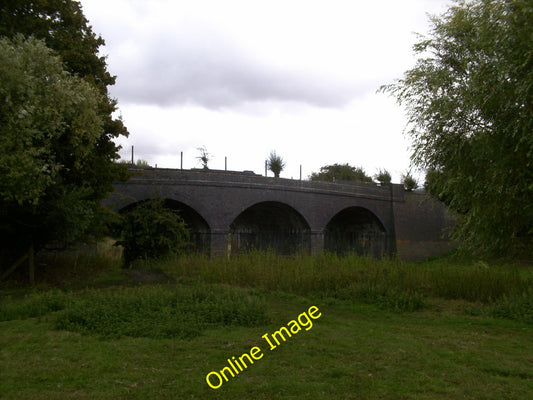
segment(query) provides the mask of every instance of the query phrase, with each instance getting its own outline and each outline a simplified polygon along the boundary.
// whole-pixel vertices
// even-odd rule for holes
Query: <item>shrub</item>
[[[122,238],[116,244],[124,247],[124,255],[125,265],[129,266],[133,260],[140,259],[151,259],[163,257],[172,254],[178,254],[185,248],[189,246],[189,232],[183,220],[177,211],[166,207],[163,199],[151,199],[142,202],[124,212],[122,223],[119,229]]]

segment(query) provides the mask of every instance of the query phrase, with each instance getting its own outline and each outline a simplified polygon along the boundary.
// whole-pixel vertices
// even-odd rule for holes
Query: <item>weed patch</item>
[[[51,314],[55,329],[95,335],[106,338],[117,338],[122,336],[160,338],[189,338],[197,336],[206,328],[230,325],[241,326],[254,326],[268,322],[265,303],[259,297],[244,290],[210,285],[199,285],[192,287],[183,286],[171,287],[157,286],[100,290],[89,290],[79,294],[67,294],[57,291],[30,295],[22,299],[5,299],[0,305],[0,320],[26,319]]]
[[[516,296],[509,298],[504,298],[496,303],[491,309],[490,314],[495,317],[517,320],[525,322],[529,324],[533,324],[533,291],[528,292],[520,296]]]
[[[395,311],[410,312],[417,311],[424,308],[426,304],[422,295],[416,292],[408,290],[393,289],[385,287],[365,287],[356,291],[355,295],[358,300],[370,304],[375,304],[381,308]]]

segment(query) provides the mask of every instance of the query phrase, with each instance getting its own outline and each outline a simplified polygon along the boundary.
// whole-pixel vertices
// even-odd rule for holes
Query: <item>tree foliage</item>
[[[351,181],[358,182],[373,183],[372,177],[368,176],[362,167],[354,167],[348,164],[336,164],[321,167],[320,172],[313,172],[310,177],[310,181],[325,181],[329,182],[342,181]]]
[[[103,120],[97,111],[100,95],[96,89],[84,80],[65,71],[59,57],[54,56],[43,42],[31,38],[26,40],[21,36],[12,41],[5,38],[0,38],[0,229],[3,247],[15,255],[18,246],[24,247],[33,242],[37,245],[56,240],[66,241],[79,238],[91,228],[102,214],[100,203],[104,194],[86,172],[91,166],[91,155],[102,133]]]
[[[0,107],[0,169],[0,233],[3,238],[0,255],[0,261],[6,262],[32,241],[37,248],[47,243],[59,240],[64,243],[76,240],[88,233],[95,233],[106,212],[100,205],[102,200],[113,189],[112,182],[126,177],[126,167],[115,162],[118,158],[118,148],[112,139],[120,135],[128,135],[121,120],[113,117],[117,102],[109,97],[107,89],[116,79],[108,73],[104,57],[98,55],[98,48],[105,42],[92,32],[78,2],[70,0],[8,0],[0,2],[0,35],[2,42],[0,73],[1,86]]]
[[[74,0],[5,0],[0,3],[0,36],[13,38],[18,34],[44,40],[47,47],[53,49],[55,53],[61,57],[67,71],[84,79],[97,88],[101,95],[98,110],[103,119],[104,127],[104,134],[98,140],[98,152],[105,167],[109,166],[108,158],[112,156],[117,159],[116,153],[118,149],[111,139],[128,133],[121,120],[113,117],[113,113],[116,109],[117,102],[109,96],[107,88],[115,83],[116,77],[108,73],[105,57],[99,55],[99,48],[105,44],[104,39],[94,33],[83,13],[80,3]],[[99,165],[95,160],[94,167]]]
[[[177,211],[166,207],[163,199],[151,199],[138,204],[124,212],[119,229],[120,239],[116,244],[124,247],[124,259],[127,266],[137,259],[154,259],[178,253],[186,248],[189,244],[189,230]]]
[[[6,39],[0,39],[0,98],[1,128],[0,145],[0,196],[3,201],[15,203],[22,206],[29,204],[35,205],[39,203],[49,188],[60,179],[62,174],[78,174],[85,165],[85,161],[101,133],[102,121],[96,110],[99,98],[98,92],[90,85],[82,79],[71,75],[64,70],[60,59],[53,56],[43,42],[19,36],[14,42]],[[58,152],[58,148],[67,151]]]
[[[401,178],[401,182],[404,187],[405,191],[411,192],[419,187],[417,180],[408,172],[406,174],[402,174]]]
[[[277,155],[275,151],[271,151],[271,152],[267,161],[267,163],[269,170],[273,172],[276,178],[279,178],[281,172],[285,167],[285,163],[281,156]]]
[[[428,170],[427,189],[459,214],[456,234],[465,246],[484,253],[502,255],[531,254],[533,227],[533,83],[533,3],[529,0],[474,0],[459,1],[442,16],[432,18],[432,29],[429,37],[423,37],[413,49],[420,57],[415,67],[407,71],[402,79],[381,89],[394,95],[407,110],[410,124],[409,133],[414,142],[412,160],[418,166]]]
[[[385,169],[380,169],[376,175],[374,177],[380,184],[382,186],[390,185],[392,179],[390,173]]]

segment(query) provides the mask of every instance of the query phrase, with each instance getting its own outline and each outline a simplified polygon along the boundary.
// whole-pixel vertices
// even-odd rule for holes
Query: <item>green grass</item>
[[[106,272],[100,266],[84,287],[80,282],[63,282],[62,291],[41,283],[38,290],[12,289],[0,291],[0,399],[11,399],[317,399],[524,399],[530,395],[533,378],[533,364],[532,273],[530,266],[492,265],[449,258],[414,264],[355,258],[340,259],[332,256],[293,258],[254,254],[229,261],[191,257],[162,262],[156,265],[177,281],[173,284],[137,285],[116,285],[120,272],[113,263]],[[227,366],[227,359],[250,351],[253,346],[260,347],[264,356],[214,391],[204,381],[207,374]],[[261,335],[274,332],[314,305],[320,308],[321,317],[313,321],[312,329],[299,331],[271,351]],[[99,287],[110,276],[109,287]]]
[[[311,257],[279,257],[271,253],[250,253],[230,259],[219,258],[214,260],[203,257],[193,256],[160,262],[157,267],[178,281],[186,281],[229,284],[234,286],[260,288],[267,291],[277,290],[306,296],[310,295],[356,300],[400,311],[413,311],[425,308],[425,298],[439,298],[451,300],[459,300],[486,305],[533,298],[533,269],[522,265],[492,264],[452,256],[421,263],[404,263],[397,260],[384,259],[378,261],[371,258],[351,256],[341,258],[331,254],[327,254]]]

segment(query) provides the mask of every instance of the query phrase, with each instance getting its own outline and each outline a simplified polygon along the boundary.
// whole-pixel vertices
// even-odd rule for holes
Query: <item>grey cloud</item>
[[[213,109],[236,106],[247,102],[276,101],[299,102],[321,107],[338,107],[350,102],[353,98],[373,90],[373,86],[368,84],[359,85],[312,71],[312,68],[299,70],[285,69],[253,60],[224,42],[211,39],[207,41],[168,41],[164,43],[153,41],[147,45],[144,54],[141,50],[134,59],[117,60],[121,65],[114,65],[114,72],[118,74],[117,84],[112,93],[123,103],[150,104],[164,106],[170,106],[180,104],[194,104]]]

